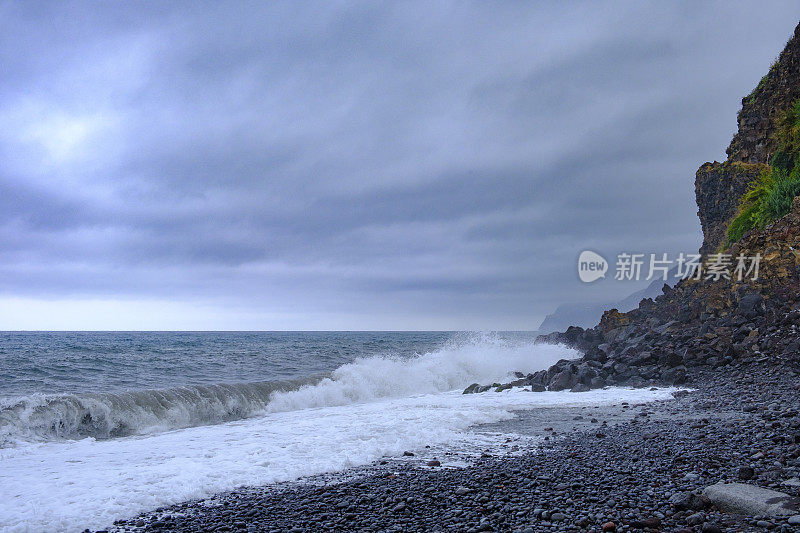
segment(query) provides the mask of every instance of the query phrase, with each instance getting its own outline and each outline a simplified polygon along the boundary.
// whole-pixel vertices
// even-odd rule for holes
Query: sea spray
[[[493,334],[474,334],[463,338],[453,339],[437,350],[411,358],[398,358],[383,356],[360,358],[335,370],[330,377],[292,391],[274,393],[267,409],[272,412],[347,404],[384,398],[393,398],[461,389],[474,382],[489,383],[506,379],[513,371],[532,372],[547,368],[559,360],[581,357],[579,352],[561,345],[537,344],[530,342],[513,342]]]

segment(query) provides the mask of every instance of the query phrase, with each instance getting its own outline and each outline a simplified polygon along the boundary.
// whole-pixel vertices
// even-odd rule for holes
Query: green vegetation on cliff
[[[797,100],[780,120],[776,134],[778,147],[770,162],[770,166],[754,181],[740,203],[738,214],[728,227],[728,245],[736,242],[748,231],[754,228],[762,228],[774,220],[789,212],[794,197],[800,195],[800,100]]]

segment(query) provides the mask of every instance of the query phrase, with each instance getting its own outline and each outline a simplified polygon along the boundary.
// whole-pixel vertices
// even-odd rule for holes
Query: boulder
[[[667,366],[671,367],[675,367],[681,365],[683,361],[683,356],[675,351],[671,351],[665,355],[665,362]]]
[[[753,485],[741,483],[718,483],[705,488],[702,494],[721,510],[751,516],[759,515],[764,516],[791,516],[800,513],[800,498],[794,497],[787,494]]]
[[[758,293],[750,293],[743,296],[739,301],[737,309],[737,313],[743,317],[748,319],[752,319],[763,314],[767,310],[762,296]]]
[[[593,377],[589,385],[591,389],[600,388],[607,386],[604,378],[600,376]]]
[[[547,381],[548,374],[548,370],[542,370],[533,374],[529,379],[531,383],[536,384],[545,385]]]
[[[590,384],[592,379],[597,375],[597,372],[592,368],[586,364],[583,364],[578,367],[576,378],[581,384],[588,385]]]
[[[682,365],[675,367],[666,369],[661,372],[661,380],[666,383],[672,385],[678,385],[682,384],[686,382],[686,367]]]
[[[550,391],[561,391],[570,388],[576,384],[576,376],[568,369],[562,370],[553,377],[548,388]]]

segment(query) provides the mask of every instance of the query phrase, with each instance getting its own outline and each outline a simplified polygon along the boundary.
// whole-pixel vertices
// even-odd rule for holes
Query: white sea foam
[[[0,450],[0,532],[42,532],[107,527],[115,520],[171,503],[208,496],[244,485],[260,485],[367,464],[382,457],[431,446],[458,446],[486,438],[470,431],[472,425],[512,418],[514,410],[559,405],[597,405],[623,401],[638,402],[669,398],[669,391],[610,389],[576,394],[568,392],[531,393],[519,390],[463,396],[459,389],[473,381],[485,382],[503,378],[509,370],[531,371],[546,367],[556,359],[574,356],[574,352],[563,347],[540,345],[509,346],[485,340],[457,345],[407,361],[376,358],[357,361],[334,372],[332,379],[293,392],[274,393],[269,413],[233,422],[175,430],[152,435],[101,440],[89,439],[32,443]]]
[[[452,342],[439,350],[411,359],[384,357],[361,358],[334,371],[331,376],[316,384],[302,387],[298,390],[274,393],[267,409],[271,412],[347,404],[384,398],[391,398],[461,389],[474,382],[483,384],[506,380],[512,371],[533,372],[547,368],[561,359],[573,359],[580,356],[579,352],[561,345],[508,342],[494,335],[478,335],[467,339]]]

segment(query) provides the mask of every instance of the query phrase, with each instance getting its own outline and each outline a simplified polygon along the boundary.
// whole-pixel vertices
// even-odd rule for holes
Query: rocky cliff
[[[761,256],[758,279],[746,278],[683,280],[674,288],[665,287],[664,294],[654,299],[644,299],[634,311],[622,313],[614,309],[605,312],[598,326],[585,330],[575,326],[564,332],[540,337],[541,341],[566,343],[586,353],[580,361],[561,361],[549,369],[530,376],[530,384],[553,390],[571,389],[577,391],[608,385],[645,386],[660,383],[680,384],[691,378],[692,369],[742,367],[758,361],[766,361],[800,369],[800,206],[800,197],[796,197],[790,213],[761,230],[751,232],[727,251],[730,255]]]
[[[700,251],[704,254],[712,253],[725,243],[728,224],[735,217],[741,196],[747,191],[748,186],[761,172],[774,154],[778,144],[776,137],[778,122],[796,99],[800,98],[800,24],[773,65],[751,94],[742,99],[742,108],[738,115],[738,130],[726,152],[729,158],[724,162],[704,163],[697,172],[695,183],[696,200],[704,238]]]
[[[728,224],[737,212],[740,199],[751,183],[768,165],[782,138],[780,120],[800,97],[800,24],[783,52],[751,95],[743,99],[743,107],[739,115],[739,129],[728,149],[728,161],[703,164],[697,172],[695,189],[704,238],[701,252],[707,254],[723,249],[732,261],[728,276],[681,280],[673,289],[666,285],[660,297],[642,300],[638,308],[626,313],[613,309],[605,312],[597,326],[586,330],[578,327],[540,337],[544,342],[561,342],[578,348],[586,354],[581,360],[560,362],[549,369],[524,378],[533,386],[555,390],[570,388],[576,391],[607,385],[626,385],[642,386],[664,382],[678,384],[690,379],[694,369],[747,366],[754,362],[768,362],[800,370],[800,196],[795,197],[788,214],[766,225],[748,231],[734,244],[726,249]],[[747,257],[760,256],[759,270],[739,277],[735,271],[736,259],[740,255]]]
[[[720,246],[724,245],[727,239],[727,229],[731,220],[736,216],[740,199],[748,189],[749,185],[757,178],[767,166],[761,163],[747,163],[735,161],[727,161],[723,163],[716,162],[703,164],[696,172],[695,191],[698,208],[698,216],[700,220],[704,238],[700,253],[705,255],[715,252]]]

